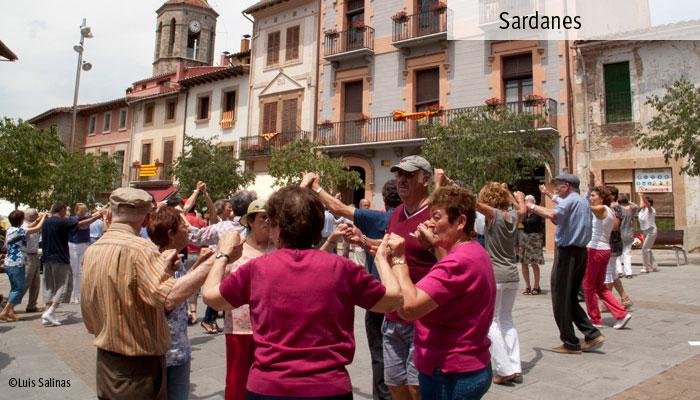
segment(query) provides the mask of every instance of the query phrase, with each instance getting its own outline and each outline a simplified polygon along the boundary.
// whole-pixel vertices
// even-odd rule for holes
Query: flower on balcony
[[[354,21],[352,24],[352,27],[357,30],[363,30],[367,27],[366,26],[364,22],[359,20],[358,21]]]
[[[407,13],[403,10],[401,10],[394,15],[392,16],[392,20],[396,22],[402,23],[408,21],[408,17]]]
[[[504,100],[501,98],[497,97],[493,97],[488,99],[485,101],[486,106],[490,108],[496,108],[500,106],[504,105]]]
[[[443,113],[444,109],[440,105],[436,103],[437,104],[432,104],[428,106],[428,110],[431,114],[431,116],[437,115],[441,115]]]
[[[544,105],[545,101],[544,97],[541,96],[536,94],[528,94],[523,100],[525,105],[530,107]]]
[[[327,129],[332,128],[333,124],[330,120],[325,120],[320,124],[321,128],[323,128]]]
[[[447,9],[447,3],[443,1],[439,1],[432,6],[432,10],[439,13],[445,12]]]
[[[134,160],[132,164],[133,166],[137,167],[141,165],[141,164],[140,160]]]
[[[331,28],[324,31],[324,35],[327,37],[332,37],[330,38],[336,37],[338,36],[338,32],[335,28]]]

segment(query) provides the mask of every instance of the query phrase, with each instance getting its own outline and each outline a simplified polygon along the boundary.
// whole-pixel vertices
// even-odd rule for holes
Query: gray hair
[[[26,220],[27,219],[31,219],[32,216],[35,217],[39,216],[38,215],[38,211],[34,208],[27,208],[24,212]]]
[[[247,213],[248,207],[252,201],[257,200],[257,194],[253,191],[241,190],[234,193],[231,199],[231,201],[233,212],[235,217],[241,217]]]

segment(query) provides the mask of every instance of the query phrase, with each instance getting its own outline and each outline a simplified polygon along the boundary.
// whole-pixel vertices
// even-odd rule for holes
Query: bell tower
[[[153,67],[153,75],[159,75],[175,71],[180,60],[184,60],[186,67],[213,65],[216,28],[216,21],[219,14],[204,0],[167,0],[157,11],[156,40]]]

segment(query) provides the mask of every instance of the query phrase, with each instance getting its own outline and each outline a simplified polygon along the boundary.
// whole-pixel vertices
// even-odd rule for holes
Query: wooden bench
[[[652,249],[657,250],[671,250],[675,251],[676,259],[676,266],[688,264],[687,251],[684,245],[684,230],[674,230],[672,231],[668,231],[658,232],[657,237]],[[682,254],[684,258],[684,264],[680,263],[680,254]]]

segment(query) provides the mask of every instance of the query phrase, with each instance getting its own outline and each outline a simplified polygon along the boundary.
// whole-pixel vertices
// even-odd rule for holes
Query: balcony
[[[272,148],[278,148],[288,144],[296,140],[306,138],[311,139],[311,133],[307,131],[297,130],[298,131],[283,132],[268,140],[262,136],[253,136],[241,138],[240,145],[241,143],[239,158],[244,159],[263,157],[269,157],[272,153]]]
[[[393,17],[393,27],[392,44],[398,48],[406,48],[418,45],[438,42],[447,40],[447,23],[448,9],[436,9],[411,15],[406,15],[398,14]]]
[[[151,188],[166,187],[172,185],[172,176],[168,175],[168,171],[172,165],[165,165],[162,163],[156,163],[156,176],[141,176],[141,165],[132,165],[129,169],[129,182],[132,187],[141,188]]]
[[[353,121],[347,121],[318,124],[316,133],[315,141],[327,150],[361,147],[367,143],[393,145],[398,143],[405,144],[414,143],[418,145],[423,142],[431,124],[436,123],[445,125],[457,117],[470,111],[478,111],[489,112],[487,108],[483,106],[469,107],[443,110],[441,114],[418,121],[410,120],[394,120],[393,116],[379,117]],[[532,105],[523,101],[511,102],[504,104],[510,111],[518,113],[529,113],[544,117],[544,121],[538,123],[535,128],[539,130],[557,131],[557,102],[552,99],[545,99],[544,103]]]
[[[353,27],[348,30],[339,32],[330,31],[325,33],[324,50],[324,57],[327,61],[334,62],[358,58],[369,57],[374,55],[374,29],[367,26],[361,27]]]

